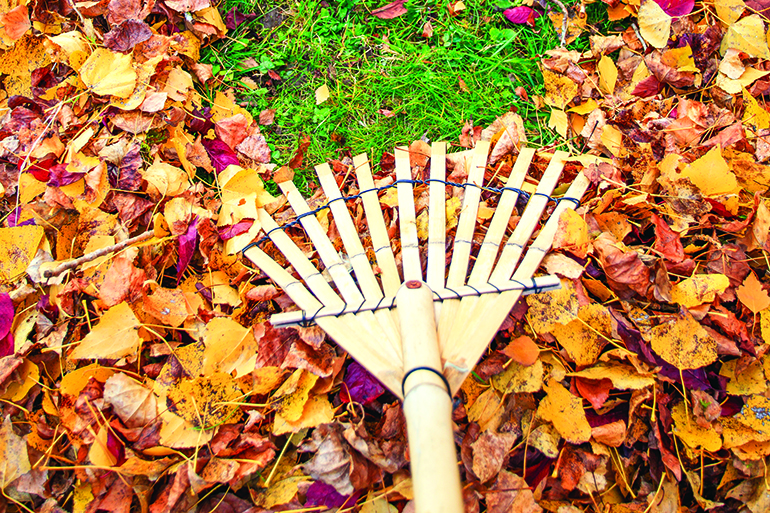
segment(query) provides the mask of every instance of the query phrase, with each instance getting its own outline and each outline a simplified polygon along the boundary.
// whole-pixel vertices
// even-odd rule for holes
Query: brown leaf
[[[271,125],[273,124],[276,112],[276,109],[266,109],[261,111],[259,115],[259,125]]]
[[[646,298],[650,282],[650,270],[642,263],[638,253],[625,247],[622,243],[618,243],[612,236],[603,232],[593,243],[599,257],[601,265],[607,275],[608,281],[613,290],[623,297],[631,297],[630,291],[633,291]]]
[[[143,427],[156,418],[158,414],[156,398],[152,391],[126,375],[122,373],[116,373],[105,381],[104,390],[104,401],[112,406],[114,411],[128,427]]]
[[[486,492],[486,500],[489,513],[508,513],[512,512],[523,513],[540,513],[544,510],[536,504],[533,493],[524,479],[506,470],[502,470],[499,475],[492,488]]]
[[[666,222],[654,213],[651,213],[650,219],[655,226],[655,241],[654,246],[655,250],[665,258],[675,263],[683,262],[685,256],[683,246],[680,240],[680,236],[670,228]]]
[[[149,26],[142,21],[136,20],[127,20],[105,34],[103,42],[106,47],[114,51],[124,53],[129,51],[139,44],[150,39],[152,32]]]
[[[509,433],[505,433],[501,434],[490,431],[486,431],[471,445],[473,452],[473,462],[472,467],[474,473],[482,483],[486,482],[498,475],[507,457],[508,452],[515,442],[517,437],[513,434]]]
[[[26,441],[14,432],[10,415],[7,415],[4,419],[2,426],[0,426],[0,488],[5,489],[8,485],[21,476],[31,470]]]
[[[350,478],[351,464],[351,458],[348,445],[342,434],[346,426],[340,423],[332,423],[319,426],[313,432],[312,439],[304,441],[300,448],[300,452],[314,452],[312,459],[303,465],[304,470],[314,479],[319,480],[334,487],[339,494],[348,495],[354,492],[354,488]]]
[[[305,153],[309,147],[311,142],[311,138],[310,135],[303,135],[299,143],[297,150],[287,165],[291,169],[297,169],[302,166],[305,155]]]

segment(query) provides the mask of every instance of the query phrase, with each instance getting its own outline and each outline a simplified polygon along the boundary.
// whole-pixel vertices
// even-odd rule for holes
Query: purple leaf
[[[202,143],[210,157],[212,163],[218,173],[220,173],[230,165],[240,165],[236,154],[227,144],[217,137],[216,139],[210,140],[203,139]]]
[[[229,11],[225,17],[225,25],[228,30],[234,30],[243,23],[251,21],[256,18],[256,13],[241,13],[236,6]]]
[[[11,333],[11,329],[15,313],[13,303],[8,293],[0,293],[0,357],[4,357],[14,353],[14,340]]]
[[[32,218],[19,222],[21,211],[20,207],[16,207],[7,217],[7,226],[12,227],[30,225],[34,225],[35,223],[34,219]]]
[[[250,229],[254,222],[254,219],[245,219],[233,225],[223,226],[218,229],[220,238],[224,241],[245,233]]]
[[[534,27],[536,18],[540,17],[540,13],[527,6],[519,6],[514,8],[506,9],[503,13],[505,18],[512,23],[517,24],[525,24],[531,27]]]
[[[50,167],[50,176],[48,182],[48,186],[61,187],[77,182],[85,176],[85,173],[74,173],[66,170],[67,164],[57,164]]]
[[[355,504],[359,495],[357,491],[353,497],[339,494],[334,487],[320,481],[316,481],[311,484],[306,493],[306,498],[305,507],[314,506],[323,506],[327,508],[339,508],[344,505],[351,506]]]
[[[177,274],[177,282],[180,282],[183,274],[189,264],[196,249],[198,235],[197,228],[199,219],[196,217],[190,224],[187,230],[184,234],[180,235],[178,239],[179,247],[178,251],[179,257],[176,268]]]
[[[379,382],[362,366],[358,362],[354,361],[347,367],[344,381],[346,387],[340,397],[343,402],[354,402],[366,405],[370,403],[386,391]]]
[[[210,119],[212,115],[210,107],[206,107],[201,110],[194,109],[188,119],[187,123],[191,132],[205,135],[209,130],[214,128],[214,124]]]
[[[691,13],[695,4],[694,0],[655,0],[658,5],[670,16],[675,17],[685,16]]]

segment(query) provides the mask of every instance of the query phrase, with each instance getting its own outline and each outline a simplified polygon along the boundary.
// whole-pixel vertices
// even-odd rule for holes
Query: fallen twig
[[[562,26],[561,30],[560,39],[560,45],[563,49],[566,45],[566,40],[568,24],[568,12],[564,4],[559,0],[550,0],[560,8],[563,14]]]
[[[44,277],[49,278],[56,276],[62,273],[75,268],[83,264],[113,252],[119,251],[135,243],[141,242],[150,238],[154,235],[154,231],[150,230],[141,234],[110,246],[93,251],[76,259],[64,262],[55,268],[44,272]]]

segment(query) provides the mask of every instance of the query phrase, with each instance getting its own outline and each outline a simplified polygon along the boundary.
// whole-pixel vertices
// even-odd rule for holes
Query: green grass
[[[354,154],[366,152],[377,162],[382,152],[424,136],[431,140],[456,141],[465,121],[472,118],[474,125],[485,126],[513,107],[524,119],[528,137],[536,145],[550,144],[558,136],[546,127],[548,109],[535,110],[533,102],[520,99],[513,90],[522,85],[530,96],[543,94],[542,77],[538,68],[538,56],[559,45],[559,37],[547,16],[539,17],[535,29],[509,24],[498,8],[508,6],[487,1],[467,2],[467,8],[451,18],[445,1],[438,4],[407,2],[408,13],[394,20],[380,20],[370,15],[370,11],[388,3],[384,0],[296,1],[264,4],[246,0],[226,0],[221,12],[237,6],[243,12],[256,12],[257,20],[241,26],[225,40],[203,50],[203,61],[213,64],[220,87],[234,87],[240,102],[256,116],[264,109],[276,109],[275,124],[262,128],[278,165],[288,163],[302,134],[310,135],[311,142],[304,165],[308,169],[347,150]],[[330,99],[320,105],[315,105],[315,89],[325,83],[330,88]],[[422,26],[429,20],[435,32],[431,38],[422,38]],[[570,48],[587,48],[587,35],[582,35]],[[279,74],[282,81],[269,81],[268,70]],[[389,118],[377,113],[382,108],[398,114]],[[253,58],[252,67],[243,67],[246,58]],[[282,21],[275,26],[275,13],[281,13]],[[461,89],[459,78],[463,78],[468,90]],[[251,90],[247,85],[250,80],[259,85]]]

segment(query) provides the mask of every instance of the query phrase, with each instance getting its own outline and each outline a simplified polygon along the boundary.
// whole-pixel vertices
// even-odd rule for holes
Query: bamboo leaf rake
[[[568,154],[555,151],[533,195],[521,190],[536,152],[533,148],[522,148],[503,188],[485,188],[500,193],[499,202],[476,255],[473,245],[490,143],[483,140],[474,148],[466,182],[457,185],[446,181],[446,143],[432,143],[429,180],[413,180],[407,148],[395,148],[396,183],[376,188],[366,154],[353,158],[360,193],[344,198],[328,164],[315,167],[328,203],[312,210],[290,180],[279,184],[324,268],[319,269],[263,208],[257,212],[266,237],[244,248],[244,254],[290,296],[300,310],[273,315],[270,322],[281,327],[314,322],[403,401],[409,440],[412,474],[417,512],[463,512],[463,503],[451,422],[452,396],[456,393],[521,295],[560,287],[556,276],[532,277],[553,242],[561,212],[577,206],[590,183],[581,171],[563,196],[556,201],[551,196],[562,173]],[[446,270],[446,194],[448,186],[463,186],[463,200],[453,242],[451,260]],[[400,254],[394,252],[377,193],[394,185],[397,189]],[[415,210],[414,185],[428,183],[428,218],[427,263],[424,273]],[[345,258],[338,253],[315,214],[325,207],[330,210],[344,247]],[[346,202],[361,199],[369,236],[361,239]],[[294,268],[291,274],[259,247],[268,238]],[[514,230],[506,238],[509,222],[520,196],[529,200]],[[541,220],[550,201],[557,202],[548,219]]]

